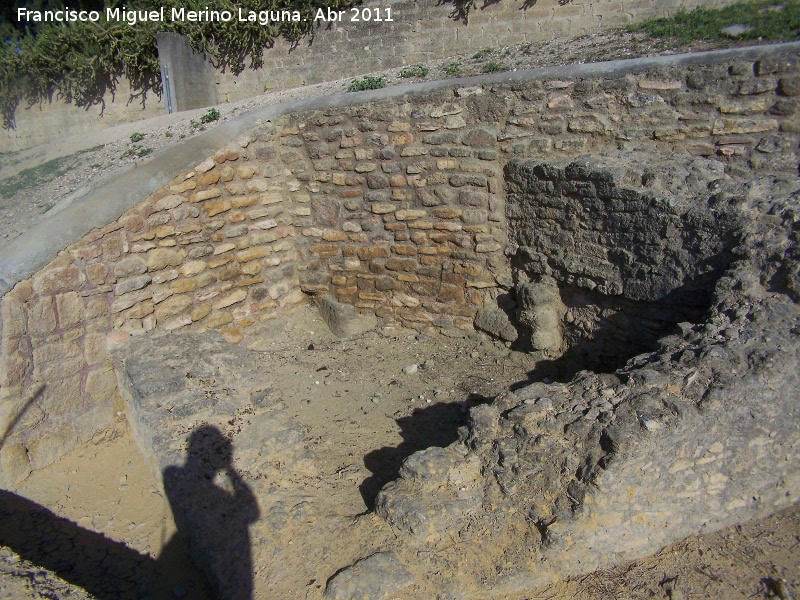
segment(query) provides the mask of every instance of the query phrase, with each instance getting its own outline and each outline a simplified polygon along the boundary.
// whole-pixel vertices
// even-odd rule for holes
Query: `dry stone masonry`
[[[10,483],[57,459],[62,453],[108,425],[113,417],[116,383],[107,348],[107,335],[117,341],[155,329],[219,330],[232,344],[243,340],[248,328],[275,317],[279,311],[305,301],[297,282],[296,226],[310,223],[310,198],[280,157],[282,133],[268,126],[240,139],[198,165],[106,227],[93,232],[60,254],[56,260],[2,297],[3,335],[2,383],[5,415],[9,424],[33,395],[35,399],[15,425],[16,434],[2,447],[2,480]]]
[[[343,106],[293,113],[259,125],[106,226],[87,235],[3,297],[0,426],[11,431],[0,452],[0,480],[11,485],[102,429],[124,406],[159,470],[173,463],[192,425],[203,419],[232,435],[246,452],[248,486],[284,511],[313,474],[313,456],[301,455],[302,435],[273,399],[259,397],[258,377],[240,379],[248,394],[231,394],[226,368],[254,374],[263,328],[278,315],[314,298],[344,336],[378,323],[461,337],[476,327],[530,352],[539,360],[530,382],[472,410],[456,444],[415,453],[377,497],[374,546],[348,550],[341,521],[319,488],[291,514],[294,540],[311,527],[337,541],[329,550],[353,566],[324,573],[330,598],[357,598],[357,590],[378,590],[373,597],[501,597],[568,575],[652,552],[674,539],[769,513],[798,499],[798,430],[798,169],[800,70],[796,45],[689,57],[538,71],[506,81],[496,78]],[[257,422],[297,449],[298,474],[278,494],[260,479],[261,462],[234,427]],[[290,575],[260,573],[265,586],[289,586]],[[254,529],[271,541],[278,525],[264,517]],[[121,401],[108,346],[115,350],[126,401]],[[148,364],[166,352],[151,368],[173,368],[162,380],[148,380]],[[225,358],[197,361],[185,344]],[[264,540],[254,551],[275,558],[279,546]],[[197,545],[196,560],[214,570],[208,549]],[[179,410],[163,416],[167,396]]]
[[[660,156],[626,158],[616,153],[561,165],[538,162],[514,163],[509,166],[509,204],[533,218],[532,209],[562,204],[557,220],[532,237],[528,227],[511,228],[517,246],[515,275],[523,314],[550,303],[526,305],[526,290],[563,297],[564,318],[556,322],[551,337],[563,340],[560,358],[571,377],[563,383],[532,383],[470,410],[470,422],[457,444],[416,453],[405,462],[399,479],[383,487],[376,510],[398,530],[409,547],[431,551],[431,572],[453,569],[464,575],[445,598],[472,597],[468,590],[483,587],[499,597],[548,583],[556,577],[588,571],[652,552],[680,538],[771,512],[798,500],[800,477],[792,465],[797,461],[798,376],[797,235],[797,179],[771,176],[744,181],[732,179],[715,166],[692,159],[666,161]],[[625,262],[615,262],[618,250],[634,254],[653,253],[657,260],[640,260],[638,269],[649,269],[643,288]],[[588,237],[611,239],[602,259],[577,259],[594,248]],[[665,323],[702,303],[709,309],[695,321]],[[529,243],[546,241],[551,234],[562,241],[543,258]],[[669,257],[688,243],[693,247],[678,269]],[[552,319],[535,319],[534,335],[553,326]],[[604,358],[617,363],[617,352],[630,359],[606,373]],[[664,231],[682,220],[687,224],[668,235],[649,236],[648,231]],[[650,327],[661,336],[644,350],[632,342],[647,344]],[[655,166],[659,166],[660,190],[649,186]],[[593,357],[599,372],[579,369]],[[638,222],[617,232],[612,223]],[[477,566],[490,555],[495,565],[489,568]],[[652,311],[665,322],[639,322],[653,319]],[[580,356],[568,352],[583,345]]]

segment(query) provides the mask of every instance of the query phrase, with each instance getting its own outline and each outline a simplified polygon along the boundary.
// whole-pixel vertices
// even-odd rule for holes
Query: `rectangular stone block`
[[[426,217],[428,213],[424,210],[412,209],[402,209],[404,210],[399,210],[394,213],[395,218],[399,221],[415,220]]]
[[[85,281],[85,276],[81,270],[74,264],[69,264],[64,266],[48,268],[36,274],[33,279],[33,290],[40,295],[49,295],[64,291],[70,291],[77,290],[82,286]]]
[[[36,298],[30,305],[28,312],[28,320],[27,329],[31,336],[43,336],[52,333],[57,328],[57,320],[52,297]]]
[[[272,253],[272,248],[269,246],[257,246],[243,250],[236,253],[236,258],[238,262],[243,263],[263,258]]]
[[[763,119],[746,119],[720,118],[715,121],[712,131],[712,135],[724,135],[739,134],[758,133],[768,131],[777,130],[779,126],[778,120],[769,118]]]
[[[309,246],[309,251],[313,254],[318,256],[321,258],[330,258],[336,256],[340,254],[340,247],[332,244],[320,244],[320,245]]]
[[[241,302],[247,297],[247,291],[240,289],[231,294],[227,295],[211,305],[214,310],[219,310],[233,305],[234,304]]]
[[[357,253],[360,260],[371,260],[377,258],[387,258],[389,255],[389,250],[387,247],[377,246],[369,246],[358,248]]]
[[[392,257],[387,260],[385,265],[387,270],[396,271],[414,271],[418,266],[417,260],[412,259]]]
[[[220,189],[216,187],[204,190],[191,194],[189,198],[190,202],[195,203],[220,197],[221,193]]]

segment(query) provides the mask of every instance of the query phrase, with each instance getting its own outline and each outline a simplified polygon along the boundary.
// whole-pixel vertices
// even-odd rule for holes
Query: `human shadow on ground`
[[[249,526],[261,516],[255,495],[233,467],[233,446],[231,440],[214,426],[206,425],[195,429],[189,437],[186,461],[183,466],[170,466],[163,470],[164,487],[178,528],[189,546],[190,554],[206,574],[220,598],[234,600],[251,600],[253,589],[253,566]]]
[[[372,474],[360,484],[359,489],[367,509],[373,510],[378,492],[388,482],[397,478],[403,461],[413,453],[433,446],[445,447],[458,440],[458,428],[465,423],[464,405],[459,402],[445,403],[441,402],[424,408],[417,408],[411,415],[395,419],[400,428],[403,441],[399,445],[392,447],[387,446],[373,451],[364,456],[364,465]]]
[[[164,485],[180,535],[172,536],[156,559],[60,516],[41,505],[12,492],[0,489],[0,544],[36,566],[52,571],[62,579],[85,590],[100,600],[121,600],[173,598],[174,591],[161,585],[185,552],[184,541],[190,546],[192,557],[215,589],[211,591],[199,571],[182,585],[184,597],[251,600],[253,586],[249,526],[260,515],[254,495],[233,468],[232,443],[216,427],[202,426],[190,435],[185,465],[168,467],[164,471]],[[227,489],[217,484],[220,474]]]

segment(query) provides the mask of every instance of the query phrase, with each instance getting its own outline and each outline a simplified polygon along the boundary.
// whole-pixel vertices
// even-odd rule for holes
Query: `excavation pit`
[[[297,401],[277,392],[269,368],[259,369],[260,355],[205,333],[193,339],[162,332],[133,338],[117,350],[118,373],[136,437],[164,485],[191,552],[216,589],[295,589],[301,579],[318,581],[328,568],[327,597],[347,598],[366,589],[391,594],[447,589],[452,597],[522,593],[558,578],[634,557],[708,527],[719,528],[743,518],[761,516],[795,499],[797,480],[786,477],[786,463],[773,455],[773,439],[784,457],[796,444],[797,402],[783,391],[796,386],[798,310],[790,295],[765,288],[786,265],[774,263],[775,249],[792,247],[791,204],[799,184],[790,180],[738,182],[713,161],[678,158],[652,176],[657,157],[612,154],[576,160],[562,167],[541,163],[511,163],[508,168],[509,269],[514,282],[502,299],[507,310],[516,301],[517,342],[531,350],[517,366],[532,367],[524,384],[514,377],[498,378],[478,403],[476,386],[461,387],[457,404],[438,402],[436,391],[410,398],[426,404],[397,418],[402,443],[357,452],[369,476],[341,470],[351,485],[334,485],[319,473],[319,451],[346,457],[341,434],[323,436],[337,445],[310,445]],[[226,434],[236,451],[239,482],[226,485],[248,490],[260,508],[246,528],[253,540],[253,560],[263,575],[252,582],[216,555],[234,527],[194,506],[201,480],[171,493],[168,474],[191,469],[184,456],[199,425]],[[370,342],[360,349],[356,338],[339,341],[348,349],[338,361],[316,367],[320,377],[308,387],[330,384],[370,354]],[[426,375],[438,359],[390,367],[386,387]],[[782,221],[745,218],[751,206],[766,202]],[[343,389],[363,404],[381,406],[381,395],[366,394],[363,385]],[[457,588],[434,575],[444,568],[459,570]],[[549,368],[564,379],[530,380]],[[413,557],[433,553],[422,569]],[[421,345],[427,334],[415,333],[406,337]],[[297,552],[304,557],[303,567],[287,558]],[[334,568],[330,556],[353,563]],[[497,577],[499,563],[512,575]],[[397,330],[391,321],[383,321],[385,331]],[[508,354],[499,340],[491,347]],[[307,345],[312,356],[320,342]]]
[[[201,156],[166,185],[84,236],[39,270],[24,276],[2,299],[2,416],[15,424],[0,453],[2,485],[18,485],[112,424],[117,412],[125,412],[159,489],[173,503],[176,523],[215,588],[253,590],[256,597],[513,598],[560,578],[652,553],[674,540],[772,513],[798,498],[798,289],[796,49],[790,47],[647,63],[550,71],[530,79],[480,81],[469,87],[427,87],[400,97],[336,100],[339,104],[247,121],[223,149]],[[324,339],[319,324],[293,333],[304,344],[283,355],[270,328],[303,310],[312,297],[329,305],[331,316],[358,319],[356,329],[334,328],[345,340]],[[357,365],[380,360],[379,345],[409,344],[381,373],[365,381]],[[199,501],[210,482],[242,509],[216,515]],[[199,461],[193,432],[201,431],[220,453]],[[423,357],[425,342],[465,350]],[[219,557],[220,547],[239,557],[237,571]],[[240,567],[253,560],[252,582]],[[427,381],[436,370],[447,386]],[[479,342],[476,327],[496,339]],[[433,431],[417,439],[423,422]]]
[[[541,360],[531,378],[567,380],[581,369],[611,373],[624,366],[629,358],[658,348],[658,339],[682,323],[702,323],[711,304],[716,282],[737,257],[734,251],[743,238],[743,218],[730,208],[712,208],[712,195],[725,179],[723,164],[699,159],[668,162],[647,154],[612,153],[600,158],[584,158],[561,167],[545,163],[512,163],[506,166],[509,238],[512,242],[511,265],[516,278],[516,314],[520,333],[517,344]]]

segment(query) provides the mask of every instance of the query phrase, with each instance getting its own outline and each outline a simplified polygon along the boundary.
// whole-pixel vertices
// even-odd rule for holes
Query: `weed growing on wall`
[[[386,83],[383,77],[376,77],[367,75],[362,78],[358,78],[354,80],[349,84],[348,89],[351,92],[378,89],[385,87]]]
[[[400,77],[404,78],[421,77],[425,77],[429,72],[429,68],[423,65],[417,65],[405,68],[400,71]]]

